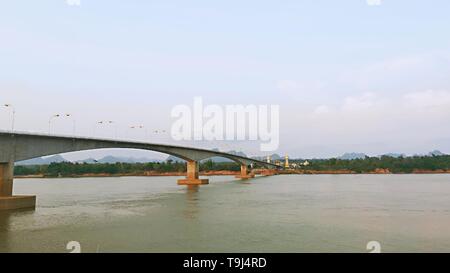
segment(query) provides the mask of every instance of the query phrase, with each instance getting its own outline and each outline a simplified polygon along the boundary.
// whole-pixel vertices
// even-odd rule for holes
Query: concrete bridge
[[[199,161],[213,157],[222,157],[227,158],[236,162],[241,165],[241,174],[236,178],[247,179],[255,177],[249,173],[248,166],[254,164],[274,170],[282,167],[273,164],[240,156],[221,152],[203,149],[160,144],[156,144],[130,141],[124,141],[78,137],[58,136],[38,134],[22,133],[0,132],[0,210],[35,207],[36,200],[36,196],[13,196],[13,184],[14,162],[45,156],[77,151],[81,151],[110,148],[121,148],[147,150],[159,152],[174,156],[186,160],[187,164],[187,173],[186,178],[178,181],[178,185],[196,185],[209,184],[208,179],[199,179]]]

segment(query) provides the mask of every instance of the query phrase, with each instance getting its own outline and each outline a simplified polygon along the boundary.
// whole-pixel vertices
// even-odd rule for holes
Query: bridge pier
[[[5,163],[0,163],[0,210],[9,210],[27,208],[35,208],[36,200],[36,196],[13,196],[13,184],[14,166],[14,162],[9,162]]]
[[[244,179],[248,179],[256,177],[255,176],[255,174],[251,173],[248,172],[248,166],[245,164],[241,164],[241,171],[240,175],[237,175],[236,178]]]
[[[187,161],[187,172],[186,179],[182,179],[178,180],[178,185],[202,185],[209,184],[209,180],[207,179],[199,179],[199,162],[195,161]]]

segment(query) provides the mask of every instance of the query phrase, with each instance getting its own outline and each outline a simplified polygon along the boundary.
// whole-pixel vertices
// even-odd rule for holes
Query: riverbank
[[[278,171],[279,174],[288,175],[325,175],[329,174],[336,175],[365,174],[450,174],[450,170],[423,170],[417,169],[410,172],[392,172],[388,169],[378,169],[368,172],[357,172],[349,170],[282,170]],[[150,171],[152,172],[134,173],[119,173],[115,174],[101,173],[92,173],[54,176],[51,176],[42,174],[34,175],[16,175],[15,179],[46,178],[72,178],[105,177],[152,177],[183,176],[187,175],[183,172],[160,172]],[[204,171],[199,173],[202,176],[235,176],[241,174],[237,171]],[[260,169],[253,172],[258,175],[262,174]]]
[[[427,170],[415,169],[410,172],[393,172],[388,169],[375,169],[375,170],[367,172],[357,172],[349,170],[283,170],[278,172],[281,174],[295,174],[302,175],[335,174],[335,175],[342,174],[443,174],[450,173],[450,170]]]
[[[119,173],[115,174],[101,173],[94,173],[78,174],[68,175],[50,176],[42,174],[36,175],[17,175],[13,177],[17,179],[25,178],[29,179],[30,178],[77,178],[100,177],[156,177],[179,176],[186,176],[186,172],[161,172],[149,171],[151,172],[135,173]],[[201,176],[234,176],[240,173],[237,171],[207,171],[203,172],[199,172]]]
[[[438,156],[390,157],[367,157],[363,159],[343,160],[334,158],[328,159],[313,159],[306,161],[291,161],[292,169],[284,170],[279,171],[282,174],[296,174],[300,175],[329,174],[337,175],[340,174],[435,174],[450,173],[450,156],[445,155],[443,156]],[[165,162],[131,163],[79,163],[67,162],[53,163],[46,165],[21,165],[15,166],[14,173],[19,178],[70,177],[107,177],[130,176],[185,176],[186,172],[186,164],[183,162],[176,162],[169,161]],[[240,166],[234,162],[221,162],[205,161],[199,163],[200,175],[207,176],[234,175],[239,174]],[[251,171],[256,174],[264,174],[267,172],[258,168]]]

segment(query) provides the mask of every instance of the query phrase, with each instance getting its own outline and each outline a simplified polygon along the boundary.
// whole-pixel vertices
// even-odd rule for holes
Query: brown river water
[[[177,177],[137,177],[36,179],[15,179],[15,194],[36,194],[38,202],[36,209],[31,211],[0,212],[0,252],[70,252],[65,248],[69,241],[79,241],[82,252],[369,252],[366,247],[369,241],[378,241],[382,252],[450,252],[450,174],[426,174],[420,175],[284,175],[241,181],[225,176],[209,177],[210,185],[189,188],[176,185]]]

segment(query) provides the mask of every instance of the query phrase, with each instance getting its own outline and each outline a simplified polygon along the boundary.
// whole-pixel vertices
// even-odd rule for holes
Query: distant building
[[[298,169],[302,167],[305,167],[310,165],[310,162],[306,160],[303,162],[296,162],[289,164],[290,167],[294,169]]]
[[[285,161],[284,166],[285,168],[289,168],[290,167],[289,162],[289,158],[287,154],[285,157]]]

